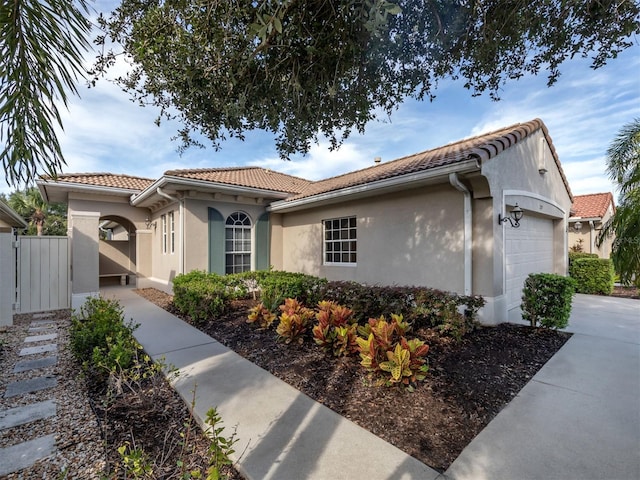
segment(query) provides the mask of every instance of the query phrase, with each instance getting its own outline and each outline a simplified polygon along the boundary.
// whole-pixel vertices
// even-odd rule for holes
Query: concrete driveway
[[[537,479],[588,480],[592,479],[623,480],[640,480],[640,301],[578,294],[574,300],[568,331],[575,334],[523,389],[515,399],[473,440],[445,473],[446,477],[457,480],[518,480]]]

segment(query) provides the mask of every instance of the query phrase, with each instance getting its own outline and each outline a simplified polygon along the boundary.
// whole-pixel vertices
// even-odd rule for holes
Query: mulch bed
[[[359,364],[359,357],[335,358],[327,354],[308,338],[303,345],[279,343],[274,330],[261,330],[245,322],[253,301],[237,301],[224,317],[196,326],[239,354],[321,403],[437,470],[444,471],[470,442],[522,388],[568,339],[570,334],[510,324],[480,328],[469,334],[460,342],[441,336],[431,328],[411,332],[431,345],[428,355],[430,369],[426,379],[411,393],[404,389],[376,386],[375,381]],[[177,315],[169,295],[153,289],[137,290],[141,295]]]

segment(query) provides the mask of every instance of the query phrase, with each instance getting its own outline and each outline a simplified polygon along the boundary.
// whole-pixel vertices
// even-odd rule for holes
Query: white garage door
[[[505,226],[506,246],[506,289],[509,320],[519,319],[522,290],[525,280],[530,273],[553,273],[554,268],[553,253],[553,220],[527,215],[522,219],[519,228],[512,228],[507,222]]]

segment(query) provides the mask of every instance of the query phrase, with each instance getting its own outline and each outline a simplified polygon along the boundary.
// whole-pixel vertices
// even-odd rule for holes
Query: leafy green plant
[[[118,365],[122,368],[129,367],[137,349],[137,344],[133,336],[133,332],[137,326],[131,323],[125,324],[122,306],[115,300],[106,299],[101,297],[92,297],[87,300],[78,313],[73,315],[70,333],[70,346],[75,357],[82,363],[99,361],[108,365],[109,369]]]
[[[356,352],[358,348],[356,340],[357,334],[357,325],[352,317],[352,310],[345,307],[329,301],[323,301],[318,303],[318,311],[316,315],[317,324],[312,329],[313,336],[316,343],[335,356],[346,356]]]
[[[316,305],[321,298],[320,293],[320,286],[326,284],[327,280],[310,275],[299,273],[295,273],[279,271],[270,271],[261,276],[258,280],[262,293],[261,299],[268,298],[274,299],[291,298],[295,298],[302,303],[308,305]]]
[[[276,331],[280,339],[288,344],[294,341],[299,343],[303,343],[304,339],[302,335],[306,332],[310,323],[314,316],[314,311],[305,307],[297,300],[292,298],[286,298],[284,304],[280,306],[281,314],[279,318],[279,323]]]
[[[207,410],[204,433],[209,437],[210,441],[208,450],[209,456],[209,466],[207,470],[207,480],[216,480],[227,477],[222,474],[222,467],[233,465],[230,456],[235,453],[234,445],[237,443],[236,432],[235,428],[231,436],[225,437],[223,433],[225,429],[220,415],[215,408]]]
[[[608,259],[594,258],[582,257],[584,258],[576,258],[572,263],[569,271],[571,276],[576,282],[576,290],[578,293],[610,295],[614,287],[615,274],[612,261]]]
[[[377,286],[365,285],[352,282],[329,282],[321,286],[321,295],[323,299],[333,301],[339,304],[349,306],[353,311],[354,319],[361,324],[366,324],[369,318],[374,318],[382,315],[389,317],[393,314],[401,314],[409,322],[417,326],[436,327],[452,320],[457,324],[458,318],[451,312],[462,312],[464,321],[464,328],[457,328],[463,334],[475,329],[477,313],[484,306],[485,302],[481,296],[465,296],[424,287],[406,286]],[[443,333],[457,330],[448,326],[443,329]]]
[[[153,478],[153,470],[150,460],[144,451],[140,448],[130,444],[130,442],[126,442],[124,445],[120,446],[117,450],[121,458],[125,473],[125,478],[129,478],[129,476],[136,479]]]
[[[196,271],[183,275],[176,276],[173,282],[174,298],[173,302],[180,312],[189,316],[194,323],[198,324],[220,315],[225,311],[233,297],[232,291],[224,281],[222,276],[214,274],[207,274],[203,272]]]
[[[521,307],[523,319],[528,320],[533,328],[539,325],[546,328],[565,328],[568,324],[571,308],[572,299],[575,292],[575,279],[554,274],[540,273],[529,275],[524,284]]]

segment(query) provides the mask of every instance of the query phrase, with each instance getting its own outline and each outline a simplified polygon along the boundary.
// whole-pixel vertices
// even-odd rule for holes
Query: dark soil
[[[634,286],[615,286],[611,296],[622,297],[636,299],[640,299],[640,289]]]
[[[327,354],[308,338],[303,345],[278,343],[275,330],[262,330],[246,322],[248,309],[253,305],[252,301],[234,302],[231,310],[224,317],[196,326],[239,354],[321,403],[437,470],[444,471],[470,442],[518,393],[529,380],[557,351],[569,338],[570,334],[510,324],[479,328],[458,342],[429,329],[422,329],[411,333],[430,344],[428,359],[430,369],[426,379],[411,393],[403,388],[375,386],[375,380],[360,366],[358,357],[335,358]],[[177,315],[171,296],[153,289],[143,289],[139,294]]]
[[[186,478],[183,474],[197,469],[204,473],[207,469],[210,456],[208,452],[209,441],[202,433],[185,403],[160,372],[143,380],[131,382],[131,388],[124,384],[121,393],[114,394],[114,389],[107,389],[107,385],[94,376],[87,376],[86,382],[90,403],[99,423],[105,445],[106,463],[105,478],[131,478],[125,474],[118,448],[128,444],[130,450],[138,448],[144,451],[148,465],[152,467],[154,479]],[[222,466],[222,473],[230,480],[240,480],[244,478],[231,466]],[[230,437],[234,429],[229,427],[221,434],[226,437]]]

